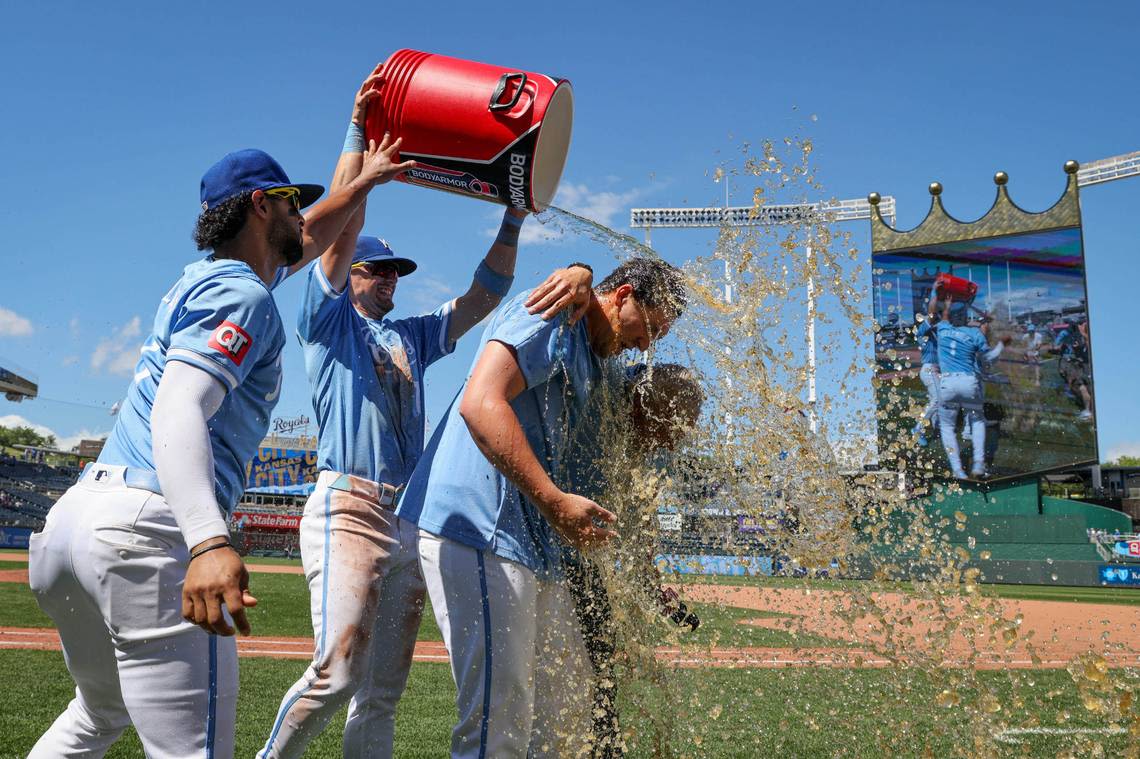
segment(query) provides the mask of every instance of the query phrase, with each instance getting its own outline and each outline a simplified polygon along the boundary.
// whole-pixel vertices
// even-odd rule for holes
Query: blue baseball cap
[[[322,185],[292,183],[279,163],[263,151],[255,149],[245,149],[229,153],[208,169],[201,179],[200,196],[203,211],[214,208],[229,198],[248,192],[278,188],[295,188],[300,191],[299,201],[302,208],[316,201],[325,192]]]
[[[409,258],[396,257],[386,241],[380,238],[371,236],[359,236],[352,262],[354,264],[375,261],[389,261],[395,264],[398,276],[405,276],[417,270],[417,264]]]

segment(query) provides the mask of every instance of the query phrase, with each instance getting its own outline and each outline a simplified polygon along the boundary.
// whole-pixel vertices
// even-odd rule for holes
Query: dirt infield
[[[936,600],[902,593],[874,592],[861,599],[847,591],[706,585],[685,586],[684,596],[691,600],[784,615],[746,620],[747,624],[836,640],[836,649],[787,649],[802,658],[825,655],[833,665],[875,666],[890,663],[919,665],[930,664],[984,668],[1027,667],[1064,667],[1080,655],[1095,651],[1111,666],[1136,666],[1140,661],[1140,612],[1133,606],[952,596]]]
[[[744,619],[741,623],[835,640],[836,646],[715,648],[662,646],[657,651],[658,658],[675,666],[761,667],[812,666],[844,667],[943,666],[983,669],[1064,668],[1080,655],[1095,651],[1111,668],[1140,665],[1140,636],[1136,635],[1140,615],[1133,606],[986,599],[986,609],[1001,613],[985,623],[983,636],[962,631],[975,629],[965,622],[978,617],[978,610],[968,599],[948,598],[938,616],[929,614],[931,601],[898,593],[873,593],[873,614],[863,607],[853,609],[852,594],[840,591],[697,585],[685,587],[686,599],[784,615]],[[238,639],[239,655],[307,659],[313,654],[312,638],[254,637]],[[55,630],[35,628],[0,628],[0,648],[59,649],[59,640]],[[415,661],[447,662],[442,642],[420,642],[416,644]]]
[[[660,647],[657,657],[676,666],[771,667],[790,666],[881,667],[896,665],[973,667],[978,669],[1066,667],[1079,655],[1095,651],[1112,667],[1140,665],[1140,610],[1124,605],[985,598],[955,595],[937,599],[892,592],[875,592],[863,595],[841,590],[694,584],[682,588],[687,600],[781,615],[745,619],[741,623],[836,641],[834,647],[738,648]],[[240,655],[308,659],[313,654],[311,638],[250,637],[238,639]],[[59,648],[55,630],[27,628],[0,628],[0,648]],[[447,662],[446,652],[440,642],[418,642],[415,661]],[[248,564],[251,573],[303,574],[298,565]],[[27,582],[27,569],[0,570],[0,582]],[[0,560],[19,560],[20,554],[2,554]]]

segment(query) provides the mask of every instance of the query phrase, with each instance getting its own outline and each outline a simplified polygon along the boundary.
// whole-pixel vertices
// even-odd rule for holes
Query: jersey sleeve
[[[347,293],[347,281],[338,289],[332,285],[325,275],[318,259],[308,267],[297,327],[299,337],[306,342],[317,343],[326,342],[335,322],[334,317],[341,309],[350,305]]]
[[[448,340],[448,332],[455,304],[455,300],[450,300],[431,313],[399,320],[396,322],[401,332],[413,341],[424,368],[455,351],[456,341]]]
[[[567,327],[565,312],[551,321],[544,321],[540,315],[529,315],[522,306],[522,300],[518,299],[508,306],[508,310],[493,327],[487,340],[495,340],[513,348],[527,388],[538,386],[549,380],[566,362],[570,331]]]
[[[932,330],[932,328],[929,320],[924,320],[917,325],[916,336],[920,338],[928,335]]]
[[[167,360],[184,362],[204,370],[220,381],[231,391],[238,386],[272,346],[273,330],[279,319],[273,297],[261,283],[241,278],[219,278],[210,280],[190,292],[173,316]]]

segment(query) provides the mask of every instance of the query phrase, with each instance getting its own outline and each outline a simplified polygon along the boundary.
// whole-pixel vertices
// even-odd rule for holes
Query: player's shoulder
[[[251,305],[263,302],[272,302],[272,296],[268,287],[245,262],[208,257],[192,263],[184,269],[183,282],[189,298],[235,298]]]
[[[499,307],[493,315],[487,327],[487,333],[491,338],[499,339],[505,336],[526,337],[550,331],[564,320],[559,316],[547,322],[538,314],[530,314],[525,305],[529,291],[517,295]]]

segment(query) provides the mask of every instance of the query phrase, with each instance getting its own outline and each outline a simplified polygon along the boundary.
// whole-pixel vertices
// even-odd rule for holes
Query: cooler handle
[[[507,73],[502,75],[490,99],[489,106],[490,111],[510,110],[517,104],[522,94],[527,81],[527,74],[523,72]],[[499,103],[498,101],[505,91],[508,84],[512,79],[518,79],[519,81],[514,94],[509,102],[505,103]]]

